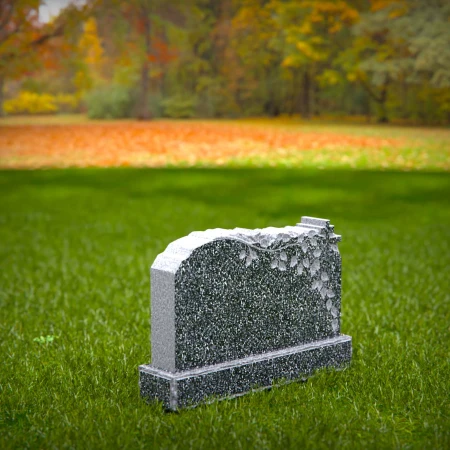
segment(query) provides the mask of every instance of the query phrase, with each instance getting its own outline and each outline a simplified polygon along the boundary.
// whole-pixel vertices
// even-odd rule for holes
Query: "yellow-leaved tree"
[[[301,109],[303,117],[310,117],[314,93],[317,88],[316,82],[321,80],[330,83],[334,83],[339,75],[332,67],[333,60],[342,47],[341,41],[350,33],[350,26],[358,20],[359,12],[347,2],[342,0],[325,0],[321,1],[311,0],[271,0],[271,7],[279,27],[283,29],[282,37],[283,43],[283,56],[282,63],[283,67],[290,69],[295,75],[300,74],[302,78],[301,95]]]
[[[77,94],[80,98],[88,91],[102,84],[104,80],[103,70],[105,59],[101,39],[98,32],[97,22],[94,17],[90,17],[84,24],[83,31],[78,43],[78,55],[77,70],[74,77],[74,84],[77,90]]]

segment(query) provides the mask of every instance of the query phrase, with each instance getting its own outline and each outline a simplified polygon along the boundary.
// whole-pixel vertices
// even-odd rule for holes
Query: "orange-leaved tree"
[[[39,8],[42,3],[42,0],[0,0],[0,115],[3,115],[4,85],[7,80],[18,78],[36,71],[49,56],[44,50],[45,46],[49,45],[52,39],[63,35],[65,29],[69,24],[77,21],[79,14],[83,12],[83,7],[77,8],[71,4],[61,12],[56,19],[46,24],[42,24],[39,20]]]
[[[139,93],[137,109],[137,117],[144,120],[151,119],[151,112],[149,106],[152,79],[163,77],[163,68],[170,61],[176,57],[176,53],[167,40],[166,32],[170,24],[180,21],[183,9],[189,2],[176,1],[168,2],[161,0],[131,0],[124,2],[117,0],[94,0],[93,4],[97,14],[99,22],[106,19],[111,21],[111,30],[103,30],[103,34],[112,33],[112,36],[106,36],[106,42],[115,42],[115,48],[107,54],[116,65],[136,66],[139,73]]]

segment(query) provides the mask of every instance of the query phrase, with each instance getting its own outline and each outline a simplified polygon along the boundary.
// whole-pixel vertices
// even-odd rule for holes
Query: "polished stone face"
[[[175,277],[175,346],[176,350],[175,365],[177,369],[184,370],[241,358],[247,356],[294,346],[339,335],[340,290],[340,257],[335,244],[337,238],[299,227],[288,227],[275,235],[258,229],[258,236],[253,232],[242,233],[214,239],[210,242],[194,250],[188,259],[183,261]]]
[[[304,359],[307,354],[316,355],[307,344],[322,342],[330,357],[314,356],[318,362],[314,367],[337,366],[351,357],[351,340],[338,344],[340,332],[341,281],[341,261],[337,245],[340,238],[325,219],[304,218],[297,226],[256,230],[237,229],[231,230],[216,229],[193,233],[172,243],[155,261],[152,267],[152,365],[141,371],[141,389],[144,396],[151,398],[150,391],[165,391],[155,396],[166,403],[177,404],[167,392],[170,379],[172,392],[187,384],[186,379],[195,378],[189,385],[199,386],[204,376],[191,375],[197,370],[209,368],[208,380],[216,379],[219,370],[229,383],[214,392],[214,381],[192,397],[193,401],[211,394],[221,395],[226,391],[228,396],[241,390],[221,366],[233,364],[240,367],[252,364],[248,358],[258,358],[257,366],[272,365],[270,380],[281,378],[291,379],[300,374],[299,361],[306,367],[311,368]],[[248,379],[242,380],[243,386],[266,383],[264,376],[252,381],[251,370],[241,368],[242,373],[248,374]],[[278,353],[287,349],[303,355],[282,359]],[[163,377],[165,381],[147,381],[149,376]],[[286,367],[293,361],[297,361],[294,367]]]

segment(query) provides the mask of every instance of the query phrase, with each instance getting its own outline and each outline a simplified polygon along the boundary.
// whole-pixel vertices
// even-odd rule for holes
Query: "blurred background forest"
[[[1,115],[84,112],[91,118],[229,118],[263,116],[300,115],[304,118],[354,116],[365,117],[368,121],[437,124],[450,124],[450,0],[444,0],[171,0],[91,0],[74,2],[58,10],[58,14],[46,21],[39,12],[45,2],[38,0],[0,0],[0,111]]]

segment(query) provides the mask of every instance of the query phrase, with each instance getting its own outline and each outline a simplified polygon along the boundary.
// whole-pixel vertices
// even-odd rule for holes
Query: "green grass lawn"
[[[144,448],[404,448],[450,448],[449,270],[450,266],[450,178],[447,173],[289,170],[277,169],[157,170],[109,169],[111,170],[0,171],[0,448],[78,449]],[[149,362],[149,267],[157,254],[173,240],[196,230],[213,228],[282,226],[298,222],[301,214],[329,218],[343,238],[340,248],[343,260],[342,332],[353,337],[354,352],[351,367],[341,372],[320,372],[309,380],[176,413],[166,414],[159,404],[146,405],[139,397],[137,365]],[[52,342],[40,343],[33,340],[40,336],[56,336]]]

